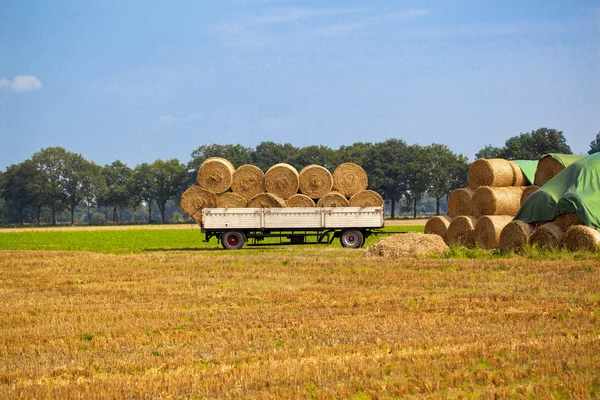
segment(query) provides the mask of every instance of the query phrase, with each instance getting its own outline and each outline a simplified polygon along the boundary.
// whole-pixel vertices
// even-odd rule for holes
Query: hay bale
[[[319,199],[331,191],[333,186],[333,178],[331,173],[324,167],[317,165],[309,165],[302,169],[299,174],[299,188],[301,193],[313,199]]]
[[[512,221],[513,216],[501,215],[493,215],[491,216],[483,216],[477,220],[474,231],[475,244],[484,249],[495,249],[499,247],[500,237],[503,228]]]
[[[236,169],[233,175],[231,188],[232,192],[239,194],[248,199],[250,199],[256,195],[265,192],[265,180],[263,171],[255,165],[245,164]]]
[[[248,203],[247,199],[243,196],[237,193],[227,192],[217,196],[217,207],[224,208],[243,208],[247,207],[247,203]]]
[[[386,257],[390,258],[409,257],[421,257],[433,254],[443,254],[448,250],[448,246],[444,242],[442,238],[436,235],[430,235],[419,233],[408,233],[400,235],[394,235],[382,238],[365,250],[362,257]]]
[[[513,186],[514,180],[514,173],[512,165],[509,161],[502,159],[476,159],[470,166],[468,173],[468,186],[474,190],[481,186],[489,186],[496,187]]]
[[[516,187],[512,186],[504,187],[497,187],[483,186],[476,189],[472,197],[473,213],[475,216],[488,215],[508,215],[515,216],[520,207],[520,202],[522,194],[526,187]]]
[[[439,236],[446,242],[447,240],[446,238],[447,230],[450,224],[451,220],[450,216],[436,216],[427,220],[424,229],[424,234],[435,234]]]
[[[530,237],[534,230],[534,225],[518,220],[515,220],[510,222],[502,229],[499,240],[500,250],[505,253],[512,252],[518,253],[522,252],[524,248],[530,241]]]
[[[563,238],[563,245],[570,251],[577,251],[582,250],[586,251],[597,252],[600,246],[600,232],[590,227],[583,225],[574,225],[567,230]]]
[[[560,161],[549,155],[546,155],[540,159],[536,171],[534,180],[534,184],[538,186],[542,186],[543,185],[564,169],[564,165]]]
[[[576,213],[564,213],[564,214],[557,215],[553,221],[558,227],[560,227],[563,232],[565,232],[571,227],[575,225],[586,225],[581,221],[580,221]]]
[[[303,194],[296,194],[287,199],[287,203],[288,207],[315,207],[315,203],[314,200],[307,196]]]
[[[510,186],[527,186],[531,184],[521,169],[518,164],[513,161],[508,161],[513,171],[513,182]]]
[[[191,217],[198,222],[201,223],[202,211],[203,208],[212,208],[217,206],[217,196],[211,192],[198,186],[190,186],[182,195],[180,205],[183,212]]]
[[[477,220],[474,216],[458,216],[453,218],[448,227],[446,235],[446,241],[449,246],[458,246],[473,247],[475,243],[474,234],[474,230]]]
[[[540,188],[536,185],[529,185],[531,186],[526,186],[521,196],[520,205],[522,206],[530,195],[537,191]]]
[[[353,207],[378,207],[384,205],[384,201],[380,195],[376,192],[372,190],[364,190],[355,194],[351,197],[349,201],[349,205]]]
[[[283,208],[287,207],[286,201],[282,199],[278,196],[271,193],[261,193],[251,198],[248,202],[248,208]]]
[[[280,163],[271,167],[265,174],[265,187],[267,192],[275,195],[284,200],[298,193],[299,186],[299,175],[296,169],[291,165],[284,163]]]
[[[557,248],[561,246],[564,233],[559,226],[552,222],[543,225],[535,229],[531,235],[530,239],[532,244],[534,244],[543,249],[548,249]]]
[[[348,198],[361,191],[367,189],[368,183],[368,178],[366,173],[362,167],[354,163],[348,162],[340,165],[336,168],[333,174],[333,191],[336,191]]]
[[[319,199],[316,205],[318,207],[348,207],[349,203],[348,199],[342,194],[338,192],[332,191]]]
[[[199,186],[209,191],[217,194],[225,192],[230,189],[232,183],[235,170],[234,166],[227,159],[216,157],[211,157],[204,161],[198,170],[197,179]]]
[[[448,199],[448,213],[450,217],[454,217],[464,215],[473,215],[472,204],[472,198],[474,190],[470,188],[460,188],[451,192]]]

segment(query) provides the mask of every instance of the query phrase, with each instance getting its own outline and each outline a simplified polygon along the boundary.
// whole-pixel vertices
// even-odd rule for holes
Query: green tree
[[[313,145],[305,147],[299,149],[293,154],[289,160],[290,164],[294,166],[299,171],[303,168],[309,165],[314,164],[322,166],[330,170],[335,166],[336,159],[334,150],[326,146],[316,145]]]
[[[97,165],[87,160],[81,155],[70,152],[66,152],[65,157],[65,169],[63,178],[61,181],[61,186],[64,192],[64,200],[66,207],[70,212],[71,216],[71,225],[74,225],[74,215],[76,207],[80,204],[93,189],[97,181],[99,169]]]
[[[227,159],[236,167],[252,162],[252,149],[246,147],[239,144],[227,144],[223,145],[217,144],[211,144],[209,145],[202,145],[192,152],[190,161],[188,164],[188,168],[196,172],[204,160],[211,157],[219,157]]]
[[[336,152],[336,163],[335,167],[343,163],[348,162],[352,162],[362,166],[365,162],[367,155],[373,150],[374,146],[371,142],[357,142],[349,146],[341,146]]]
[[[121,221],[118,217],[123,209],[131,204],[132,195],[129,189],[131,186],[129,182],[132,178],[133,174],[133,170],[119,160],[115,160],[112,164],[104,166],[101,174],[104,178],[106,183],[106,187],[100,195],[99,200],[100,204],[106,207],[112,207],[113,211],[113,222]]]
[[[265,172],[274,165],[280,163],[289,163],[293,162],[293,158],[298,149],[288,143],[282,145],[271,141],[267,141],[265,142],[261,142],[256,148],[252,154],[252,163]]]
[[[147,163],[143,163],[135,167],[132,182],[132,192],[139,196],[139,199],[147,204],[148,210],[148,222],[152,222],[152,204],[155,200],[155,180],[152,166]]]
[[[90,162],[86,169],[88,173],[85,178],[83,186],[83,200],[88,218],[88,223],[93,223],[93,208],[97,206],[102,194],[106,189],[106,179],[102,173],[103,167],[92,162]]]
[[[502,158],[503,156],[504,149],[503,148],[495,147],[491,145],[486,145],[485,147],[475,154],[475,158],[477,159],[482,158],[490,159],[495,158]]]
[[[41,175],[35,163],[31,160],[27,160],[21,163],[9,166],[6,171],[0,177],[0,193],[3,198],[13,204],[16,208],[18,213],[18,217],[20,225],[24,225],[23,216],[23,212],[26,207],[35,203],[39,194],[39,187],[42,182]]]
[[[536,160],[549,153],[573,154],[567,143],[562,131],[546,128],[540,128],[534,131],[509,138],[505,143],[505,147],[499,150],[489,145],[476,154],[477,158],[502,158],[512,160]]]
[[[436,215],[440,215],[440,201],[443,197],[448,195],[453,190],[457,188],[466,186],[467,174],[469,165],[468,160],[465,156],[454,154],[446,145],[436,144],[428,145],[423,149],[428,160],[429,192],[435,199],[436,203]]]
[[[50,207],[51,211],[51,219],[52,225],[56,225],[56,213],[64,208],[66,197],[64,189],[65,182],[68,173],[66,164],[68,156],[68,152],[62,147],[49,147],[39,151],[32,156],[32,160],[36,165],[42,176],[43,184],[41,191],[44,203]]]
[[[416,218],[417,212],[417,205],[429,188],[430,171],[432,170],[432,158],[426,149],[419,145],[411,145],[406,150],[405,169],[407,190],[410,192],[410,196],[413,202],[413,217]]]
[[[600,131],[596,136],[595,140],[593,140],[590,144],[590,149],[588,152],[588,154],[593,154],[597,152],[600,152]]]
[[[168,201],[180,196],[186,183],[186,166],[174,158],[166,161],[159,159],[154,162],[151,166],[151,170],[154,182],[152,190],[152,195],[157,204],[161,214],[162,223],[166,223],[165,215],[166,205]]]

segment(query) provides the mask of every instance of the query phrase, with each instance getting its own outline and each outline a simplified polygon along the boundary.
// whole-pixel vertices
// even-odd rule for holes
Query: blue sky
[[[45,146],[62,146],[104,166],[118,159],[133,167],[142,162],[173,158],[188,162],[192,151],[202,144],[235,142],[253,148],[262,141],[289,142],[298,147],[316,144],[337,148],[357,142],[380,142],[394,137],[422,145],[441,143],[470,158],[487,144],[502,146],[507,138],[542,127],[562,129],[574,153],[585,153],[600,129],[600,1],[583,0],[563,1],[550,0],[360,1],[228,0],[215,1],[3,0],[0,15],[0,169],[25,160]]]

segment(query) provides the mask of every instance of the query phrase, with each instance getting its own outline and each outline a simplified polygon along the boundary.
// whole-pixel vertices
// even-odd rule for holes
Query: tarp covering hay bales
[[[450,217],[454,217],[464,215],[473,215],[472,204],[472,198],[474,190],[470,188],[460,188],[452,191],[449,196],[448,201],[448,213]]]
[[[364,252],[363,257],[387,257],[391,258],[408,257],[420,257],[435,254],[443,254],[449,249],[440,236],[436,235],[431,235],[419,233],[406,233],[382,238],[372,245]]]
[[[325,168],[315,164],[304,167],[299,174],[299,189],[301,193],[313,199],[318,199],[332,191],[333,185],[333,178],[331,173]]]
[[[567,230],[563,238],[563,245],[570,251],[581,251],[579,250],[597,252],[600,246],[600,232],[584,225],[574,225]]]
[[[508,160],[502,159],[476,159],[470,166],[468,173],[468,186],[473,189],[483,186],[501,187],[514,185],[514,174],[512,165]]]
[[[519,220],[514,220],[510,222],[502,229],[499,240],[499,246],[501,251],[505,253],[513,252],[518,253],[522,252],[526,245],[530,244],[530,237],[534,230],[534,226]]]
[[[287,199],[287,206],[290,207],[315,207],[316,205],[313,199],[303,194],[296,194]]]
[[[247,207],[247,203],[248,203],[247,199],[243,196],[239,194],[231,192],[227,192],[217,196],[217,207],[222,208],[243,208]]]
[[[203,208],[211,208],[217,206],[217,197],[214,193],[195,185],[188,188],[182,195],[180,205],[182,211],[200,223],[201,220],[201,212]]]
[[[520,201],[523,193],[526,187],[517,186],[501,187],[496,187],[484,186],[476,189],[472,197],[473,203],[473,215],[477,216],[486,215],[509,215],[514,216],[518,211],[520,207]]]
[[[512,221],[512,216],[502,215],[490,215],[480,217],[475,224],[474,235],[476,245],[484,249],[494,249],[499,248],[499,241],[502,230],[506,225]]]
[[[333,190],[342,194],[347,198],[351,198],[355,194],[363,190],[366,190],[368,185],[368,178],[366,173],[360,165],[349,162],[340,165],[334,170],[333,177]]]
[[[537,185],[530,185],[525,188],[521,196],[520,205],[522,206],[530,195],[536,192],[539,188]]]
[[[582,158],[580,155],[559,154],[551,153],[553,154],[548,154],[542,157],[539,162],[536,171],[534,184],[538,186],[542,186],[549,181],[560,172],[574,162]]]
[[[237,193],[248,199],[250,199],[256,195],[265,192],[265,183],[264,174],[262,170],[256,166],[249,164],[245,164],[236,169],[233,175],[231,188],[232,192]]]
[[[352,207],[378,207],[384,205],[384,201],[380,195],[376,192],[372,190],[364,190],[354,194],[350,199],[348,204]]]
[[[441,237],[445,242],[447,241],[446,237],[447,231],[451,221],[451,218],[447,216],[435,216],[428,219],[424,227],[424,234],[435,234]]]
[[[248,208],[283,208],[287,207],[286,201],[282,199],[278,196],[271,193],[260,193],[248,201]]]
[[[447,229],[446,237],[448,245],[471,247],[475,245],[474,236],[474,229],[477,219],[473,216],[459,216],[454,218],[453,218]]]
[[[299,175],[296,169],[292,166],[286,163],[280,163],[271,167],[265,174],[265,187],[267,192],[275,195],[284,200],[298,193],[299,186]]]
[[[327,194],[319,199],[316,205],[318,207],[348,207],[349,203],[348,199],[342,194],[334,191]]]
[[[546,249],[551,249],[558,248],[561,246],[564,233],[555,223],[551,222],[543,225],[535,229],[530,238],[532,244],[536,245],[541,248]]]
[[[211,157],[204,161],[198,170],[197,179],[199,186],[209,191],[217,194],[225,192],[230,189],[233,179],[233,175],[235,171],[233,164],[224,158],[216,157]]]

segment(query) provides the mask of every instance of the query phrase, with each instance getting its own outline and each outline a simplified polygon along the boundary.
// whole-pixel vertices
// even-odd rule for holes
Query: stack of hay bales
[[[227,159],[212,157],[204,161],[198,170],[197,184],[187,189],[182,195],[181,204],[182,211],[201,224],[202,209],[210,207],[230,208],[315,207],[339,207],[352,206],[356,207],[383,206],[384,201],[378,193],[367,189],[368,179],[364,169],[356,163],[345,163],[338,166],[332,175],[325,167],[310,164],[299,172],[291,165],[284,163],[275,164],[265,173],[258,167],[248,164],[235,168]]]

